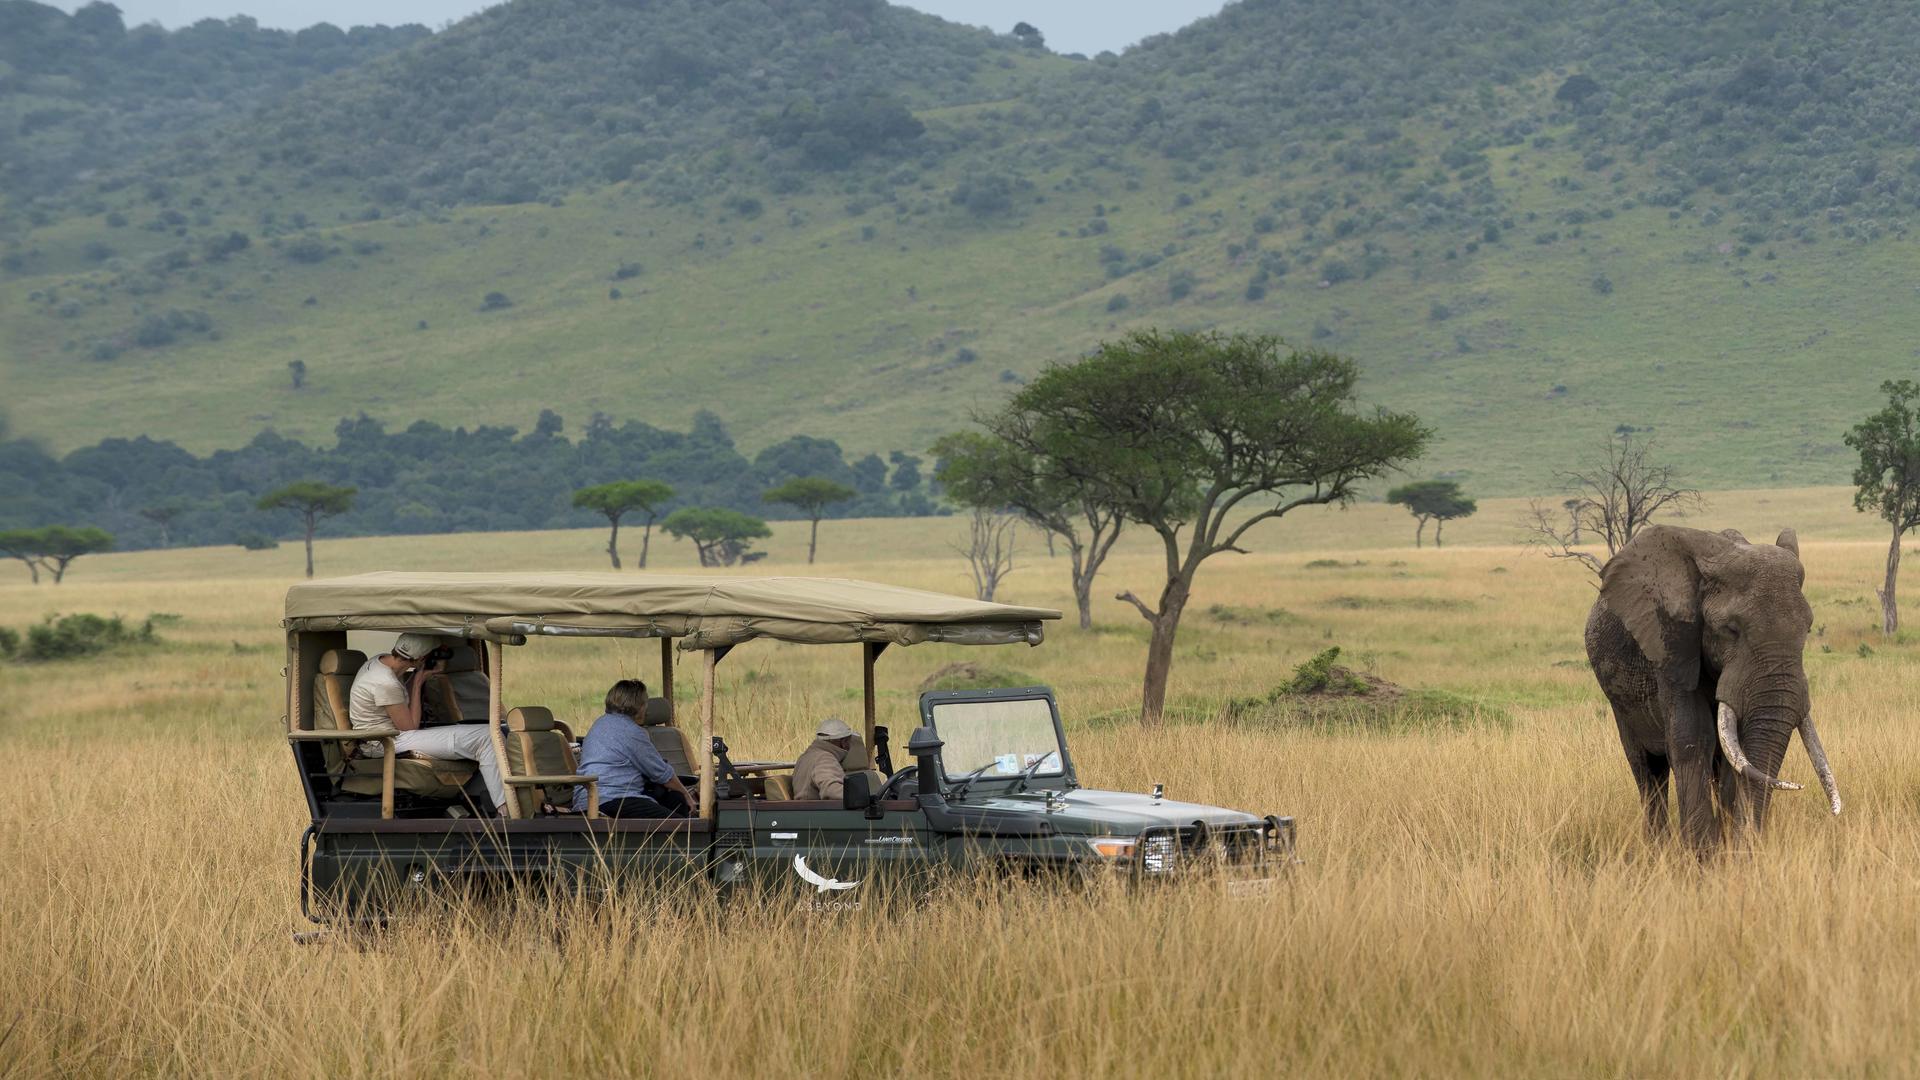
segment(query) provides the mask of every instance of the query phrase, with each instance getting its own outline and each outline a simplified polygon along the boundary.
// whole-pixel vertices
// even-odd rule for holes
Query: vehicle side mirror
[[[862,771],[846,775],[843,788],[842,807],[846,810],[865,810],[874,804],[869,775]]]

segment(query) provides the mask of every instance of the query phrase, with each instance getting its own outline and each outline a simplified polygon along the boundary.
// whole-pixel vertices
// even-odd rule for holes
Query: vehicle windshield
[[[1033,777],[1058,776],[1064,773],[1063,757],[1049,702],[1043,698],[938,703],[933,706],[934,727],[945,744],[941,757],[943,773],[950,779],[977,773],[976,780],[987,780],[1017,777],[1031,769]]]

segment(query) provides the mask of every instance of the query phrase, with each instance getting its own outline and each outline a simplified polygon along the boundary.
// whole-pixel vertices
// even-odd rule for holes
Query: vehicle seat
[[[761,775],[764,798],[769,801],[788,801],[792,799],[791,776],[781,773],[767,773]]]
[[[490,681],[481,668],[478,651],[470,644],[454,645],[443,671],[461,719],[455,722],[480,723],[485,722],[488,714],[490,694]]]
[[[314,683],[315,727],[319,729],[351,730],[349,699],[354,675],[367,660],[365,653],[348,649],[329,650],[322,655]],[[474,763],[436,759],[406,752],[396,757],[394,789],[429,798],[460,799],[462,788],[474,773]],[[379,757],[349,757],[349,748],[368,744],[342,744],[322,743],[328,774],[335,777],[339,792],[377,797],[382,794],[382,764]]]
[[[873,767],[871,759],[871,750],[857,733],[853,738],[848,756],[843,763],[844,770],[850,776],[856,773],[864,772],[869,778],[869,792],[878,793],[886,783],[886,777]]]
[[[504,738],[506,753],[504,780],[529,777],[561,777],[578,775],[578,766],[572,750],[573,734],[565,724],[555,719],[548,708],[534,706],[512,708],[505,717],[506,732]],[[531,786],[508,783],[508,797],[518,801],[520,817],[529,818],[539,816],[543,801],[561,809],[571,808],[576,785],[568,782]]]
[[[673,723],[672,706],[665,698],[648,698],[642,720],[643,727],[657,750],[679,776],[698,776],[701,757],[694,747],[698,740]]]

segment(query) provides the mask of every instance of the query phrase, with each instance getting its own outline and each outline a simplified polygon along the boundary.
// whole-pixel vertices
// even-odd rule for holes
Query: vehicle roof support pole
[[[714,807],[715,783],[714,762],[712,749],[714,737],[717,670],[720,654],[716,649],[703,650],[704,659],[703,678],[700,710],[701,716],[701,739],[699,785],[699,814],[702,819],[712,820]]]
[[[673,660],[674,646],[672,637],[662,637],[660,641],[661,649],[661,661],[660,696],[666,701],[669,719],[673,717],[674,707],[673,680]]]
[[[486,645],[490,654],[488,720],[490,736],[498,773],[503,777],[509,775],[507,765],[508,757],[502,732],[504,710],[502,706],[503,691],[504,643],[490,640]],[[517,791],[510,788],[506,792],[506,806],[501,809],[508,818],[519,818],[521,809]]]
[[[863,642],[863,709],[864,727],[863,738],[870,754],[873,748],[876,712],[875,662],[880,653],[886,648],[886,642]]]

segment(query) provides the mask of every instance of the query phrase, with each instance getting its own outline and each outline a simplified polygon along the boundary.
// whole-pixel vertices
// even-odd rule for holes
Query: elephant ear
[[[1795,530],[1788,528],[1782,531],[1776,539],[1775,545],[1791,552],[1798,559],[1800,555],[1800,551]]]
[[[1692,690],[1699,683],[1701,635],[1700,603],[1702,564],[1731,550],[1734,542],[1722,534],[1667,526],[1653,526],[1642,531],[1603,567],[1600,602],[1623,623],[1645,656],[1679,685]]]

